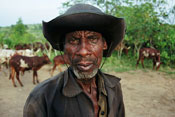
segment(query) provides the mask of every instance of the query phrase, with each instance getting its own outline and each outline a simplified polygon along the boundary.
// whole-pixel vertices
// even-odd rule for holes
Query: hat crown
[[[74,5],[66,11],[64,15],[67,15],[79,13],[92,13],[99,14],[103,14],[103,12],[99,9],[98,8],[88,4],[77,4],[75,5]]]
[[[111,56],[112,53],[115,48],[121,41],[124,37],[125,31],[125,23],[123,18],[118,18],[104,13],[98,8],[88,4],[76,4],[70,8],[63,14],[59,16],[48,22],[43,22],[43,33],[45,37],[51,44],[53,48],[59,50],[64,51],[64,48],[65,36],[67,33],[79,30],[86,30],[93,31],[101,33],[104,37],[107,43],[108,47],[105,51],[104,49],[103,57],[107,57]]]

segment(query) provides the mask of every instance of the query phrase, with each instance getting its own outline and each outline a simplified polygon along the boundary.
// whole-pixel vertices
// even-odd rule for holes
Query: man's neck
[[[96,98],[98,98],[97,94],[98,96],[97,90],[96,79],[94,76],[94,78],[86,80],[82,80],[76,79],[78,83],[81,87],[83,90],[83,91],[91,100],[92,101],[95,112],[95,117],[97,117],[99,108],[98,105],[98,99]]]
[[[77,81],[80,82],[85,85],[89,85],[95,81],[96,81],[95,77],[94,77],[90,79],[78,79],[76,78]]]

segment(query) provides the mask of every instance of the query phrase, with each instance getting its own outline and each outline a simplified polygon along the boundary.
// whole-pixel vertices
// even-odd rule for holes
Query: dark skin
[[[99,68],[103,55],[103,50],[107,49],[107,45],[105,41],[103,39],[101,34],[96,32],[90,31],[77,31],[69,33],[66,36],[65,48],[64,49],[65,54],[67,54],[69,59],[71,63],[70,65],[75,67],[79,70],[83,72],[91,72],[95,69],[93,68]]]
[[[79,72],[92,73],[94,70],[95,69],[99,68],[102,60],[103,54],[103,50],[107,50],[107,46],[106,41],[105,41],[100,33],[92,31],[76,31],[74,32],[73,32],[66,34],[66,38],[64,50],[65,54],[67,55],[70,62],[70,66],[71,66],[77,69]],[[98,116],[98,112],[99,108],[98,109],[97,89],[96,80],[95,76],[90,79],[76,79],[79,84],[82,88],[85,94],[92,100],[94,108],[95,114],[95,116]]]

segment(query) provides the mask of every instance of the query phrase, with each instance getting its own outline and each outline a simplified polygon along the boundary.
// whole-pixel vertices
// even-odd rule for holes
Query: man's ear
[[[104,41],[103,46],[103,50],[106,50],[107,49],[107,45],[106,41]]]

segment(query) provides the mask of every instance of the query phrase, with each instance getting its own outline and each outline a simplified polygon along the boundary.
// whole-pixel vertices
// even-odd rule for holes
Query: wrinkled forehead
[[[71,37],[69,36],[75,37],[79,37],[79,38],[83,36],[86,36],[84,37],[89,36],[97,36],[102,37],[102,34],[94,31],[82,30],[81,31],[77,31],[71,32],[66,34],[66,37]]]

